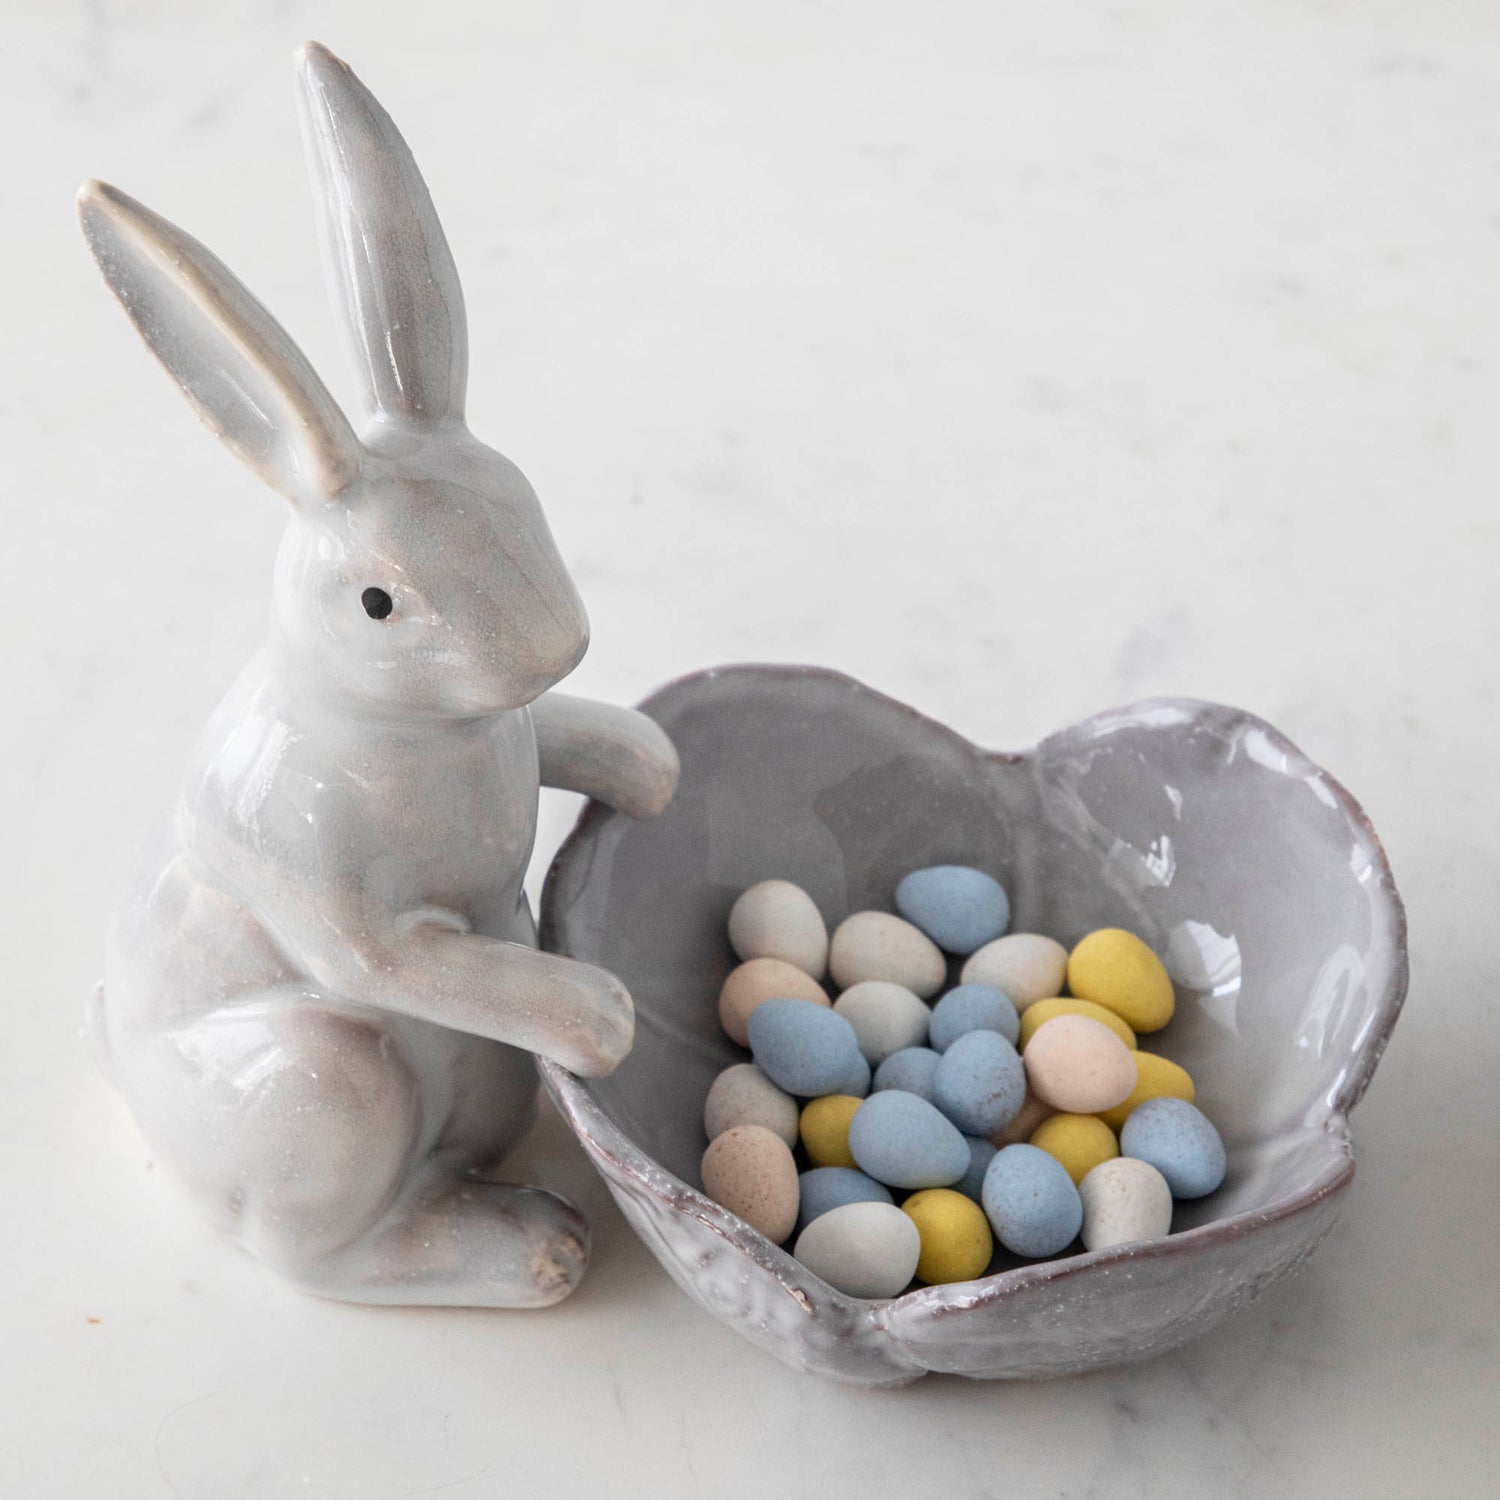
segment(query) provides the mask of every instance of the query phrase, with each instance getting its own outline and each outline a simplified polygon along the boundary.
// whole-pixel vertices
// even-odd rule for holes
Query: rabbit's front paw
[[[665,732],[643,715],[636,715],[641,731],[633,758],[628,793],[617,802],[619,810],[634,818],[649,818],[657,816],[669,806],[676,790],[680,774],[680,762],[675,748]]]
[[[675,751],[668,743],[665,752],[648,758],[644,765],[631,815],[640,818],[654,817],[665,811],[672,801],[679,780],[680,768]]]
[[[606,1076],[630,1053],[634,1034],[634,1007],[629,992],[618,978],[606,970],[582,963],[569,963],[573,1024],[568,1026],[549,1055],[576,1074],[586,1077]]]

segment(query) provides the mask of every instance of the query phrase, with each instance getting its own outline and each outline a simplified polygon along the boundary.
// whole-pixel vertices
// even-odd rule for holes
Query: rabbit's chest
[[[222,868],[247,895],[292,887],[315,899],[324,890],[375,913],[438,905],[462,913],[477,929],[505,934],[515,924],[521,885],[534,840],[537,814],[538,755],[529,713],[523,711],[430,732],[410,729],[338,735],[275,719],[246,717],[221,747],[192,802],[193,843],[213,868]]]
[[[538,788],[537,750],[527,714],[516,714],[483,729],[414,742],[398,741],[383,745],[352,767],[345,783],[349,819],[361,827],[354,841],[362,847],[364,864],[373,879],[389,879],[398,889],[398,902],[420,899],[440,903],[447,897],[460,909],[488,895],[499,896],[517,887],[524,873],[535,836]]]
[[[537,824],[537,748],[527,725],[525,730],[416,745],[395,745],[361,768],[354,787],[357,805],[368,812],[372,848],[395,864],[410,864],[423,870],[426,885],[434,889],[452,880],[468,890],[508,882],[526,866]]]

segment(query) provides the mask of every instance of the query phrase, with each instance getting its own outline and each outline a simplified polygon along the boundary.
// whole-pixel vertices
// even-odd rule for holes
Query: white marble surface
[[[9,0],[0,16],[0,119],[8,145],[0,444],[10,648],[4,653],[4,1048],[0,1048],[3,1490],[28,1497],[499,1497],[936,1494],[1131,1497],[1480,1495],[1493,1483],[1500,1144],[1497,1140],[1497,566],[1500,562],[1500,13],[1456,0],[1338,6],[1316,0],[996,4],[312,4]],[[693,666],[733,659],[811,660],[845,669],[995,745],[1020,745],[1084,713],[1148,692],[1195,693],[1259,710],[1351,785],[1382,830],[1412,913],[1410,1006],[1355,1125],[1362,1167],[1340,1229],[1305,1273],[1199,1344],[1142,1369],[1038,1387],[979,1386],[935,1377],[898,1393],[855,1393],[792,1375],[689,1306],[625,1227],[556,1118],[546,1119],[516,1169],[576,1194],[598,1218],[597,1263],[580,1293],[546,1315],[366,1311],[294,1295],[190,1220],[84,1055],[75,1028],[128,849],[171,786],[191,735],[261,631],[279,508],[197,427],[104,293],[71,222],[70,193],[85,175],[107,175],[204,238],[254,286],[348,394],[318,271],[287,58],[306,34],[347,54],[404,123],[450,228],[474,321],[474,424],[529,470],[592,610],[596,644],[576,683],[624,701]],[[544,854],[572,810],[549,806]]]

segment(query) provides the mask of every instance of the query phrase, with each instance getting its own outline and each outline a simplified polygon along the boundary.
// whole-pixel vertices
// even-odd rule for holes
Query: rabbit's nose
[[[550,602],[545,632],[534,642],[539,672],[550,674],[550,681],[557,681],[571,673],[583,659],[590,643],[590,624],[583,605],[569,583],[569,591],[573,596],[565,602],[556,596]]]
[[[580,663],[586,654],[591,640],[590,627],[588,622],[585,618],[581,623],[577,635],[576,644],[565,669],[561,675],[565,676],[571,673]]]
[[[566,647],[550,654],[548,659],[531,674],[524,685],[525,701],[529,702],[566,677],[575,669],[586,653],[589,643],[589,629],[585,625]]]

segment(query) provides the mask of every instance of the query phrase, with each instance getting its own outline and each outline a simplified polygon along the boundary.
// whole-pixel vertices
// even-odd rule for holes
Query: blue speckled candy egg
[[[959,1037],[979,1029],[998,1033],[1014,1046],[1019,1039],[1020,1019],[1011,999],[999,989],[988,985],[975,983],[957,986],[942,997],[932,1011],[928,1031],[930,1045],[938,1052],[945,1052]]]
[[[965,956],[1002,935],[1009,921],[1009,900],[1002,886],[992,876],[971,867],[944,864],[909,873],[896,887],[895,902],[898,912],[944,950]]]
[[[1014,1144],[1001,1149],[988,1166],[981,1194],[982,1205],[1000,1244],[1015,1254],[1035,1258],[1054,1256],[1064,1250],[1078,1234],[1084,1218],[1080,1194],[1063,1166],[1047,1152],[1027,1144]]]
[[[1195,1105],[1174,1097],[1158,1097],[1139,1103],[1126,1120],[1120,1136],[1121,1155],[1150,1163],[1168,1183],[1174,1198],[1191,1200],[1212,1193],[1222,1184],[1226,1170],[1225,1149],[1217,1129]]]
[[[989,1140],[975,1136],[964,1137],[970,1149],[970,1166],[958,1183],[954,1185],[957,1190],[976,1202],[981,1202],[983,1183],[990,1163],[997,1153],[998,1148]]]
[[[856,1035],[849,1022],[831,1010],[795,999],[775,998],[763,1001],[750,1014],[746,1029],[754,1060],[774,1083],[791,1094],[809,1098],[831,1093],[854,1093],[850,1085],[862,1081],[861,1094],[869,1087],[869,1069],[860,1052]]]
[[[830,1166],[810,1169],[799,1176],[800,1196],[797,1232],[821,1214],[850,1203],[866,1201],[892,1203],[893,1199],[888,1189],[863,1172],[847,1167]]]
[[[989,1136],[1014,1117],[1026,1099],[1027,1075],[1019,1054],[1005,1037],[994,1031],[977,1030],[957,1038],[941,1056],[933,1081],[933,1101],[941,1112],[966,1135]]]
[[[928,1102],[933,1102],[932,1083],[940,1055],[929,1047],[907,1047],[893,1054],[879,1065],[874,1073],[873,1090],[878,1091],[895,1089],[915,1094]]]
[[[934,1105],[916,1095],[897,1090],[885,1090],[871,1094],[857,1109],[850,1124],[848,1142],[851,1153],[859,1167],[875,1179],[892,1187],[912,1189],[952,1185],[970,1168],[970,1149],[962,1134]]]
[[[862,1099],[870,1092],[872,1081],[872,1073],[870,1064],[861,1054],[850,1066],[850,1070],[836,1091],[837,1093]]]

